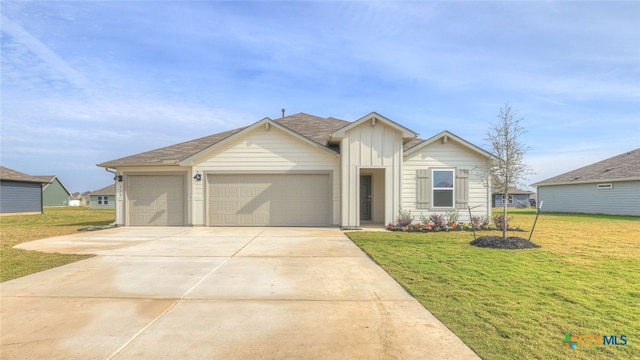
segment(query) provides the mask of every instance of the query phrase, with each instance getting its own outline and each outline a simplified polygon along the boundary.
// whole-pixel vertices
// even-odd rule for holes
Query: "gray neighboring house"
[[[537,189],[538,202],[544,202],[542,210],[547,211],[583,213],[595,213],[619,215],[631,215],[640,216],[640,148],[616,156],[533,184]]]
[[[507,205],[508,208],[523,208],[530,207],[531,203],[533,192],[516,188],[510,188],[508,194],[509,199]],[[504,201],[504,194],[501,194],[494,189],[494,193],[492,195],[492,207],[503,207]]]
[[[0,166],[0,214],[30,214],[43,213],[43,184],[47,184],[39,178],[32,176],[4,167]]]
[[[114,183],[103,188],[90,193],[90,209],[115,209],[116,188]]]

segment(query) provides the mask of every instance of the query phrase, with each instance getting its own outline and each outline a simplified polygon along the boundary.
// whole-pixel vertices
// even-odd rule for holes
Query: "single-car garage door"
[[[331,183],[329,174],[262,174],[258,175],[208,175],[209,196],[209,224],[213,226],[327,226],[331,224]]]
[[[184,225],[185,221],[184,210],[184,176],[180,175],[132,175],[127,177],[126,181],[127,187],[128,211],[129,225],[163,225],[167,226],[178,225]]]

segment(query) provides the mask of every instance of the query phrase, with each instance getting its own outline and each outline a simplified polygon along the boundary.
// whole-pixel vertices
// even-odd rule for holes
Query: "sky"
[[[519,140],[529,148],[524,160],[536,173],[522,182],[530,184],[640,147],[640,2],[515,1],[391,2],[380,1],[316,2],[232,1],[1,1],[0,164],[30,175],[56,175],[71,192],[94,191],[112,183],[113,176],[95,164],[248,125],[267,117],[279,118],[283,107],[288,115],[301,112],[353,121],[374,111],[428,138],[446,129],[487,151],[491,149],[486,139],[489,126],[506,103],[516,111],[526,132]]]

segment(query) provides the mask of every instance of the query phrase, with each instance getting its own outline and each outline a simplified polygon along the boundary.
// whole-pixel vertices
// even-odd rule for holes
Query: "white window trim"
[[[611,183],[605,183],[601,184],[597,184],[597,189],[600,190],[608,190],[613,189],[613,184]]]
[[[514,199],[512,195],[509,195],[508,198],[508,204],[514,204]],[[501,195],[502,203],[504,204],[505,199],[505,195]]]
[[[456,190],[456,168],[432,168],[431,171],[431,192],[430,196],[432,200],[432,209],[455,209],[456,202],[456,198],[455,194]],[[435,175],[433,174],[437,171],[450,171],[452,174],[452,188],[437,188],[434,183],[435,179]],[[451,190],[452,204],[451,206],[436,206],[436,199],[434,194],[436,190]]]

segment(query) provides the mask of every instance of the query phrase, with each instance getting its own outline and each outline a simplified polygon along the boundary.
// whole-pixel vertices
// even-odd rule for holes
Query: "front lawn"
[[[346,234],[366,252],[440,320],[484,359],[583,359],[640,358],[640,218],[616,216],[543,214],[539,218],[532,241],[542,247],[538,249],[516,250],[499,250],[470,246],[473,235],[467,232],[431,233],[373,232],[351,232]],[[584,335],[616,335],[620,344],[620,335],[626,335],[626,345],[589,345],[584,342],[571,349],[563,344],[565,333],[575,336]],[[535,211],[509,211],[515,225],[529,231],[535,216]],[[499,233],[481,231],[478,236]],[[529,234],[520,232],[516,235],[527,238]]]
[[[95,210],[79,207],[52,207],[44,209],[44,214],[6,216],[0,217],[0,282],[9,280],[90,257],[92,255],[77,255],[44,253],[12,248],[18,243],[50,237],[77,233],[79,229],[97,225],[107,225],[114,222],[115,216],[115,210]]]

